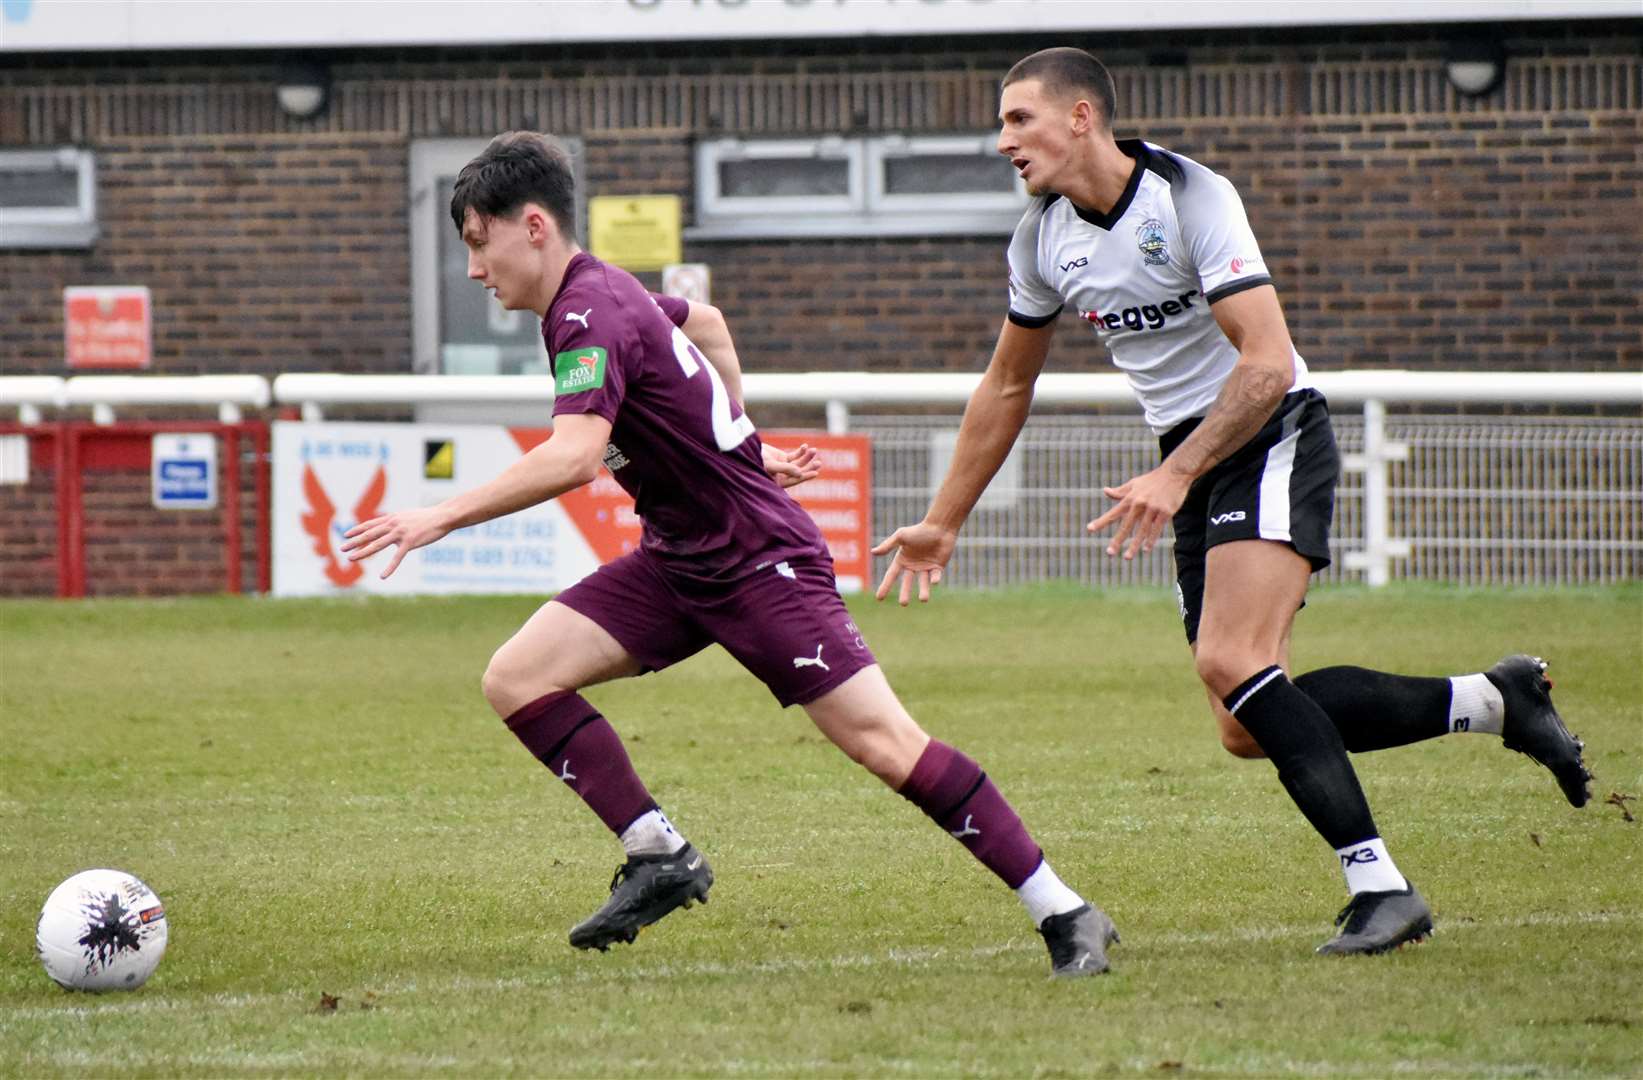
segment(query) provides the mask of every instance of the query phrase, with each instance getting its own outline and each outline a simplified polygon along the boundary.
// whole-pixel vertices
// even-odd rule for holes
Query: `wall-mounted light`
[[[1447,77],[1456,90],[1465,95],[1475,97],[1487,95],[1499,86],[1503,78],[1507,57],[1504,47],[1498,40],[1487,36],[1465,38],[1452,42],[1445,58],[1445,66]]]
[[[276,91],[276,100],[285,114],[298,119],[309,119],[322,113],[328,104],[330,89],[329,71],[319,64],[303,61],[289,64],[280,70]]]

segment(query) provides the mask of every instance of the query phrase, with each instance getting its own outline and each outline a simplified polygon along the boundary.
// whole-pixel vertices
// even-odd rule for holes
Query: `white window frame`
[[[699,218],[724,220],[768,218],[777,219],[796,215],[859,215],[866,206],[862,165],[863,149],[860,141],[830,136],[810,139],[750,140],[723,138],[697,144],[697,205]],[[795,160],[842,160],[847,164],[848,190],[845,195],[737,196],[721,194],[719,165],[730,160]]]
[[[997,157],[994,134],[972,136],[890,136],[874,138],[868,141],[868,206],[870,211],[900,214],[929,214],[945,218],[957,215],[969,218],[979,228],[995,220],[1008,219],[1008,230],[1012,230],[1027,206],[1029,199],[1024,181],[1017,174],[1011,192],[952,194],[893,194],[888,191],[887,162],[894,159],[933,155],[973,154],[978,157]]]
[[[95,153],[89,150],[66,146],[50,149],[0,150],[0,167],[8,171],[55,171],[71,167],[77,172],[77,205],[70,207],[0,207],[0,249],[43,248],[90,248],[99,236],[96,200]]]
[[[747,140],[727,138],[699,142],[696,153],[696,221],[685,233],[686,239],[699,240],[819,237],[949,235],[1008,235],[1013,231],[1030,199],[1019,177],[1012,193],[892,195],[885,190],[885,161],[910,155],[972,152],[993,153],[993,133],[959,135],[914,136],[899,134],[847,137],[837,135],[800,139]],[[843,196],[790,196],[724,197],[719,190],[719,163],[734,159],[825,156],[848,159],[852,167],[850,192]]]

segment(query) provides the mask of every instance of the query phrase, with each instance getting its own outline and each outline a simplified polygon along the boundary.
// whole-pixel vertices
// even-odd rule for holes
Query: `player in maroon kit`
[[[673,827],[636,775],[616,731],[578,692],[586,686],[667,667],[717,641],[770,689],[782,705],[800,704],[827,738],[938,822],[1018,894],[1047,943],[1056,975],[1084,975],[1107,969],[1106,947],[1118,938],[1109,918],[1060,881],[1007,801],[974,761],[924,732],[896,698],[837,593],[831,558],[817,527],[771,474],[792,481],[814,473],[808,454],[767,450],[733,392],[740,374],[727,334],[704,351],[680,326],[722,329],[702,306],[655,299],[630,275],[581,251],[574,240],[573,178],[563,150],[541,135],[517,132],[500,135],[458,175],[450,210],[469,251],[469,275],[491,289],[504,307],[539,314],[555,376],[554,435],[487,484],[430,507],[383,515],[350,529],[344,549],[354,561],[395,546],[385,578],[409,552],[459,529],[551,499],[592,480],[602,463],[633,498],[644,526],[640,549],[605,565],[543,606],[492,658],[482,684],[489,702],[528,749],[574,790],[621,840],[626,853],[607,902],[569,934],[575,947],[605,949],[684,904],[706,899],[713,877],[706,861]]]

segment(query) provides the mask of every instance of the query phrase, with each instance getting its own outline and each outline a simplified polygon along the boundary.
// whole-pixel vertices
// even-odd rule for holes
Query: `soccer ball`
[[[157,968],[167,945],[168,929],[161,900],[142,881],[125,872],[109,869],[91,869],[74,875],[55,888],[47,899],[38,919],[36,941],[37,953],[48,975],[64,988],[76,990],[131,990],[141,986]]]

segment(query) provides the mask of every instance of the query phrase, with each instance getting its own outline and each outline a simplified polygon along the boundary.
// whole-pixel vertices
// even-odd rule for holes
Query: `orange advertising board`
[[[870,569],[871,477],[872,472],[871,443],[866,435],[834,435],[811,431],[760,432],[763,441],[787,450],[805,442],[819,450],[822,468],[819,476],[788,491],[818,524],[831,551],[841,593],[862,591]],[[612,560],[638,547],[642,526],[631,499],[608,472],[601,471],[593,482],[560,496],[558,501],[601,562]],[[512,429],[511,433],[522,451],[528,451],[551,435],[551,429]]]
[[[69,369],[149,369],[152,359],[151,332],[151,298],[147,286],[71,286],[64,289],[65,360]]]
[[[786,450],[805,442],[819,450],[822,469],[818,477],[788,490],[819,525],[833,557],[840,592],[859,592],[866,587],[870,569],[870,552],[872,458],[870,437],[863,435],[834,435],[809,431],[778,431],[760,433],[765,441]]]

